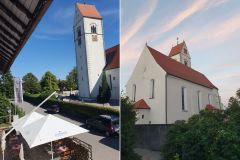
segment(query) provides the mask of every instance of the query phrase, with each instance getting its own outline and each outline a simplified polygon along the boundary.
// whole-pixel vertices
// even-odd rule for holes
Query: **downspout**
[[[165,79],[165,112],[166,116],[165,114],[166,122],[166,126],[168,124],[167,117],[167,78],[168,74],[166,72]]]

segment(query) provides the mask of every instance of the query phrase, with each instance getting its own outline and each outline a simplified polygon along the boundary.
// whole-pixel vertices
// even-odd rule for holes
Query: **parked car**
[[[119,118],[118,116],[110,115],[101,115],[97,116],[93,118],[86,120],[86,126],[89,128],[94,128],[99,130],[104,131],[106,136],[110,136],[115,134],[119,135]]]
[[[59,105],[52,105],[46,108],[47,112],[55,113],[59,113],[60,112],[60,108]]]

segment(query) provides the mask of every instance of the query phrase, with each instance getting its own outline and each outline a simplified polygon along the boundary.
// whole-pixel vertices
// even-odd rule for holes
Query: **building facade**
[[[135,107],[138,113],[138,119],[136,124],[171,124],[178,120],[186,120],[193,115],[196,114],[208,104],[215,106],[216,108],[220,108],[220,99],[217,88],[201,73],[191,68],[191,58],[184,41],[183,43],[178,44],[171,49],[169,56],[167,56],[152,48],[146,45],[139,59],[131,76],[126,85],[126,95],[135,102]]]
[[[77,70],[78,78],[78,86],[80,99],[96,99],[99,92],[99,88],[101,84],[102,76],[104,70],[108,77],[112,78],[108,80],[110,87],[112,87],[112,94],[111,99],[119,99],[119,94],[115,93],[115,91],[119,90],[119,86],[115,85],[115,81],[119,81],[119,61],[118,66],[114,68],[109,69],[116,69],[113,71],[109,71],[108,64],[114,62],[108,61],[107,63],[107,57],[106,53],[108,50],[105,51],[104,44],[104,39],[103,24],[102,17],[94,5],[83,4],[77,3],[75,8],[74,25],[73,27],[76,57]],[[111,47],[120,50],[117,44],[118,48]],[[117,56],[119,57],[119,51]],[[116,50],[112,52],[117,52]]]

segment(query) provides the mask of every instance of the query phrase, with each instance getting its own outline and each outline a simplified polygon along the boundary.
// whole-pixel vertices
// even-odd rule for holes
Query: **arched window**
[[[150,82],[150,97],[148,98],[153,99],[154,97],[154,91],[155,83],[154,79],[151,79]]]
[[[182,109],[183,111],[187,111],[187,91],[186,87],[182,87],[181,89],[181,93],[182,99],[181,98],[182,102]]]
[[[198,91],[197,95],[198,93],[198,104],[199,112],[203,106],[202,105],[202,95],[201,91]]]
[[[210,106],[212,103],[212,95],[210,94],[208,94],[208,99]]]
[[[133,84],[132,89],[132,99],[135,103],[136,97],[136,84]]]
[[[97,26],[93,24],[92,26],[91,24],[91,32],[92,34],[96,34],[97,32],[96,27]]]

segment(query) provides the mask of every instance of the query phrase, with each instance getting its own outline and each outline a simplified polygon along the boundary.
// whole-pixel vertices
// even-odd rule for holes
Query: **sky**
[[[206,75],[211,82],[219,88],[219,93],[222,99],[222,101],[226,106],[230,96],[235,96],[236,91],[240,86],[240,44],[240,0],[186,0],[182,1],[176,0],[167,1],[161,0],[130,0],[132,1],[122,0],[121,3],[121,59],[121,89],[125,90],[125,85],[131,74],[146,43],[150,46],[167,55],[168,55],[172,46],[177,44],[177,37],[179,37],[179,42],[185,41],[188,49],[191,56],[192,68]]]
[[[15,77],[23,77],[27,73],[31,72],[35,75],[40,79],[46,71],[50,71],[57,76],[58,79],[65,79],[67,74],[76,66],[75,52],[75,48],[73,34],[73,22],[75,7],[75,3],[78,2],[83,3],[83,0],[54,0],[42,19],[25,45],[19,54],[12,66],[11,69],[12,72]],[[106,0],[84,0],[88,4],[94,4],[102,16],[103,20],[105,48],[111,47],[119,43],[119,0],[104,1]]]

